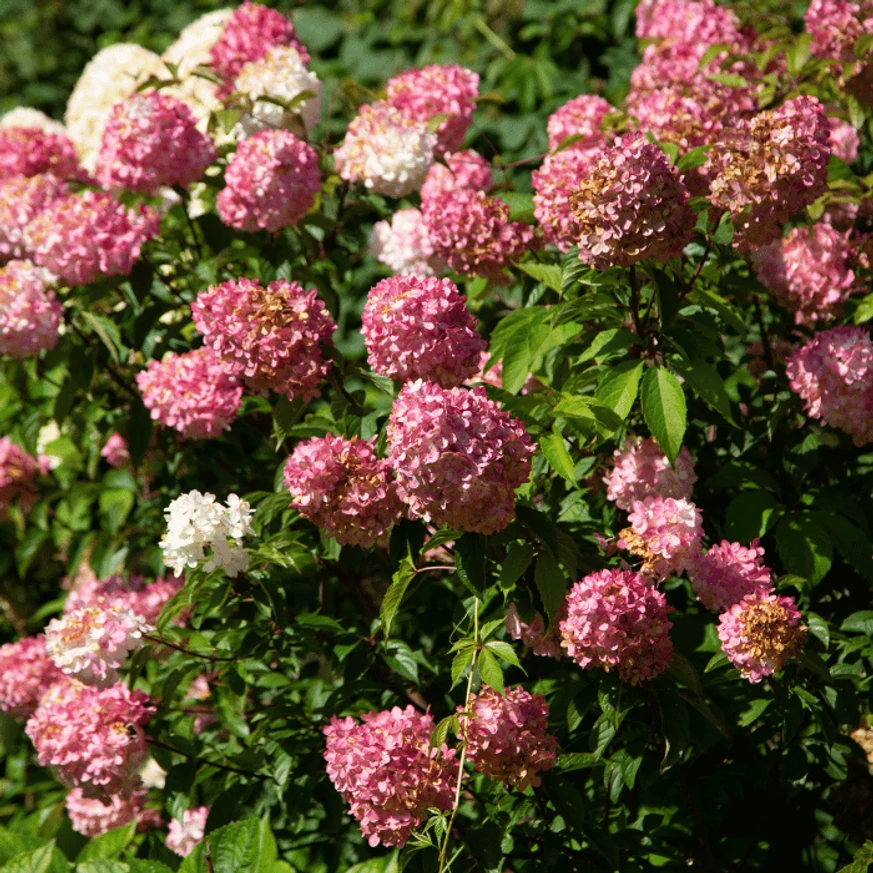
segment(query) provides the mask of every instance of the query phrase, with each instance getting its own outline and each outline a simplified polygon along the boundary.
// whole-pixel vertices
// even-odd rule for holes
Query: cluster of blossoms
[[[82,173],[77,154],[72,142],[64,133],[47,131],[39,127],[25,127],[11,126],[0,128],[0,180],[15,176],[30,177],[48,173],[62,180],[81,178]]]
[[[849,434],[858,447],[873,441],[873,342],[864,328],[841,327],[819,332],[814,338],[788,358],[787,374],[792,390],[803,399],[806,412],[811,418],[820,419],[826,424]]]
[[[578,150],[588,150],[606,146],[608,137],[602,130],[602,125],[606,116],[615,110],[609,102],[599,96],[584,94],[569,101],[549,116],[547,123],[548,145],[550,151],[557,149],[562,143],[573,136],[574,142],[568,144],[567,148]]]
[[[300,140],[288,130],[262,130],[242,142],[231,159],[225,174],[226,187],[219,193],[216,203],[221,220],[229,226],[250,232],[261,230],[274,232],[297,224],[310,209],[320,188],[321,174],[318,165],[318,156],[312,147]]]
[[[207,805],[183,811],[182,820],[174,819],[170,822],[165,843],[168,849],[183,857],[187,857],[202,840],[205,834],[205,829],[210,809]]]
[[[248,568],[249,556],[242,544],[244,535],[253,533],[250,523],[253,513],[249,504],[234,494],[229,495],[226,506],[216,502],[215,495],[194,490],[182,495],[171,502],[165,511],[167,530],[162,539],[160,546],[164,554],[164,561],[178,576],[187,567],[197,567],[205,561],[203,568],[207,573],[218,567],[233,578]],[[208,561],[205,550],[208,546],[210,553]]]
[[[146,760],[147,747],[142,727],[156,710],[148,704],[148,697],[140,691],[131,691],[121,682],[103,690],[74,681],[58,682],[44,695],[35,711],[26,724],[25,730],[36,750],[40,766],[56,767],[61,780],[72,787],[81,787],[86,797],[102,797],[125,794],[137,785],[136,769]]]
[[[116,828],[122,827],[136,820],[136,829],[138,833],[160,827],[161,821],[159,810],[145,807],[148,800],[147,792],[142,788],[135,788],[123,795],[114,795],[94,798],[86,796],[81,788],[73,788],[67,796],[65,804],[73,829],[88,837],[96,837]]]
[[[64,674],[85,684],[105,689],[119,681],[118,669],[123,665],[129,654],[143,645],[142,635],[153,629],[142,617],[128,608],[105,602],[101,597],[95,605],[69,612],[62,619],[53,619],[45,629],[45,652]]]
[[[27,253],[25,230],[28,224],[42,211],[54,202],[68,194],[69,190],[67,183],[53,175],[44,174],[30,177],[16,176],[0,181],[0,259],[25,257]]]
[[[477,190],[487,193],[493,188],[494,182],[491,166],[485,158],[470,149],[445,155],[441,161],[434,162],[428,171],[420,191],[422,202],[444,198],[448,194],[461,189]]]
[[[427,818],[428,808],[451,809],[458,768],[454,750],[430,748],[430,736],[434,727],[432,715],[419,713],[410,705],[402,711],[398,706],[389,711],[373,712],[363,715],[361,725],[352,717],[338,719],[335,715],[323,730],[327,740],[325,755],[328,775],[335,787],[350,804],[350,811],[370,845],[404,846],[413,830]]]
[[[100,452],[101,456],[105,458],[111,467],[118,468],[122,467],[130,461],[130,455],[127,443],[123,436],[119,432],[114,432],[107,440]]]
[[[151,360],[146,369],[137,374],[136,379],[144,404],[154,420],[165,427],[173,428],[188,439],[217,437],[231,426],[241,404],[243,389],[239,379],[231,372],[211,348],[207,347],[181,354],[169,353],[161,360]]]
[[[14,260],[0,268],[0,353],[19,360],[34,356],[45,350],[53,349],[59,338],[59,328],[63,314],[63,307],[51,291],[47,291],[43,271],[29,262]]]
[[[573,585],[566,599],[567,617],[560,622],[561,644],[568,656],[583,668],[599,667],[608,670],[615,668],[621,678],[634,684],[661,674],[671,660],[673,647],[669,635],[672,624],[667,618],[673,610],[666,602],[664,595],[655,589],[637,572],[605,569],[588,575]]]
[[[115,610],[131,611],[148,625],[155,625],[163,608],[182,587],[183,578],[171,575],[148,582],[144,576],[132,575],[128,580],[118,574],[99,581],[89,568],[78,577],[74,587],[70,591],[64,604],[64,614],[68,615],[73,612],[91,608],[102,603]]]
[[[697,479],[694,468],[694,462],[686,446],[681,448],[672,467],[654,438],[628,438],[623,447],[615,451],[613,468],[603,480],[607,487],[607,498],[625,511],[630,511],[635,501],[643,500],[648,496],[688,500],[691,496],[693,486]]]
[[[812,325],[819,321],[826,321],[841,316],[845,299],[863,288],[863,282],[851,267],[856,266],[858,251],[855,242],[849,239],[850,231],[841,232],[823,221],[810,228],[800,227],[792,229],[785,238],[753,251],[752,258],[757,278],[789,309],[794,312],[796,324]]]
[[[763,589],[748,594],[720,615],[718,633],[724,651],[743,676],[753,683],[760,682],[762,678],[782,669],[787,662],[799,656],[807,637],[807,628],[800,623],[801,615],[792,598],[771,594]]]
[[[821,104],[815,97],[801,96],[788,101],[775,110],[761,112],[749,121],[738,122],[735,128],[726,130],[723,136],[708,153],[704,170],[711,178],[710,201],[729,214],[735,227],[734,244],[738,251],[747,251],[769,243],[780,237],[784,226],[792,216],[817,199],[827,189],[830,129]]]
[[[0,711],[15,718],[22,719],[30,717],[37,707],[42,696],[55,682],[64,681],[64,676],[47,654],[43,636],[24,637],[16,642],[6,644],[0,647]]]
[[[381,281],[370,290],[362,316],[362,327],[371,368],[378,374],[402,381],[420,378],[434,382],[444,387],[454,387],[460,385],[477,371],[481,354],[488,344],[476,331],[476,320],[466,307],[465,300],[454,283],[447,279],[425,278],[414,276],[395,276]]]
[[[508,690],[503,696],[489,687],[470,697],[468,709],[459,706],[461,732],[466,745],[466,755],[476,770],[511,787],[521,790],[542,784],[538,773],[550,769],[556,763],[557,739],[548,734],[548,705],[541,695],[529,693],[519,686]]]
[[[70,285],[88,284],[100,277],[130,274],[145,242],[156,236],[159,229],[159,216],[152,210],[144,206],[135,211],[127,209],[108,194],[90,191],[57,199],[40,212],[25,228],[25,243],[35,262],[61,277]]]
[[[705,608],[717,611],[727,610],[748,595],[759,591],[768,592],[772,589],[771,571],[763,562],[764,550],[756,539],[747,547],[725,540],[694,558],[686,568],[693,590]]]
[[[390,530],[401,515],[401,503],[397,496],[388,462],[377,457],[374,450],[375,441],[351,440],[329,434],[322,438],[315,438],[299,443],[285,464],[283,481],[292,498],[291,505],[341,544],[362,546],[387,545]]]
[[[398,495],[408,504],[410,515],[463,530],[489,534],[501,530],[513,520],[515,509],[515,489],[527,482],[530,474],[530,458],[535,450],[523,425],[487,398],[484,388],[444,388],[418,379],[405,384],[394,405],[387,427],[388,452],[397,477]]]
[[[256,280],[239,278],[210,288],[198,296],[191,306],[195,325],[226,366],[253,391],[272,391],[286,395],[290,401],[298,398],[308,400],[319,395],[319,385],[331,365],[323,358],[322,347],[330,344],[336,325],[314,290],[305,291],[296,281],[276,280],[265,288]]]
[[[0,442],[0,519],[4,518],[9,507],[17,500],[21,509],[27,513],[37,498],[36,476],[48,472],[48,465],[43,458],[35,459],[7,437],[1,437]]]
[[[163,186],[178,186],[186,188],[201,178],[207,167],[215,160],[216,150],[211,138],[197,129],[196,119],[188,106],[176,98],[157,92],[135,94],[116,104],[111,111],[104,128],[101,145],[96,161],[96,178],[105,188],[123,188],[136,192],[154,194]]]
[[[829,117],[830,137],[829,142],[831,154],[842,160],[847,164],[852,164],[857,157],[860,139],[854,125],[835,117]]]
[[[582,232],[582,228],[571,205],[571,198],[579,189],[589,170],[593,161],[599,152],[576,148],[569,148],[546,157],[541,167],[533,172],[531,181],[534,192],[534,215],[542,229],[546,242],[557,247],[563,253],[578,245]]]
[[[814,55],[821,58],[852,63],[856,62],[855,45],[865,35],[873,34],[873,4],[868,0],[812,0],[804,16],[806,30],[811,38],[810,49]]]
[[[407,275],[430,276],[444,272],[447,266],[444,260],[436,255],[420,210],[413,208],[397,210],[392,216],[390,221],[379,221],[374,226],[369,240],[368,253],[387,266],[396,274]]]

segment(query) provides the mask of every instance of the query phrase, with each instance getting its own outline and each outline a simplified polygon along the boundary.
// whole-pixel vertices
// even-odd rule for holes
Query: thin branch
[[[152,737],[146,737],[149,744],[183,756],[191,760],[197,761],[204,765],[250,777],[254,777],[263,779],[263,776],[254,771],[248,771],[229,765],[204,759],[165,743]]]

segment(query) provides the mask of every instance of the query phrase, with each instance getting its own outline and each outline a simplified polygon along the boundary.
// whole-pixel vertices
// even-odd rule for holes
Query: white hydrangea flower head
[[[198,18],[182,30],[175,42],[166,49],[162,55],[163,61],[176,65],[178,69],[178,78],[183,79],[189,77],[197,66],[209,66],[211,49],[219,39],[234,10],[229,8],[212,11]]]

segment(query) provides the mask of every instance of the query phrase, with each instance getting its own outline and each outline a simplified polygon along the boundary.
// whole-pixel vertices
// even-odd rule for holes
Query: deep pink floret
[[[0,354],[21,360],[38,355],[41,351],[53,349],[59,338],[59,329],[63,316],[63,306],[46,287],[43,271],[29,262],[14,260],[0,268]]]
[[[602,124],[605,117],[616,109],[603,98],[595,95],[583,94],[569,101],[550,115],[547,122],[548,146],[550,151],[554,150],[570,137],[582,137],[566,147],[572,149],[588,149],[606,146],[608,141],[606,134],[602,130]]]
[[[43,694],[57,681],[67,681],[62,672],[47,655],[43,635],[26,638],[0,646],[0,711],[15,718],[26,719],[35,711]]]
[[[80,179],[83,173],[75,148],[70,140],[65,134],[46,131],[39,127],[25,127],[12,126],[0,129],[0,179],[16,176],[35,176],[40,174],[49,173],[60,179]]]
[[[715,611],[722,611],[729,608],[749,594],[759,591],[769,592],[772,588],[771,570],[763,562],[764,550],[755,538],[747,548],[735,542],[724,540],[692,560],[687,568],[688,576],[697,598],[705,608]]]
[[[494,182],[491,167],[486,159],[471,149],[444,155],[444,162],[434,162],[428,171],[420,191],[422,202],[442,198],[448,193],[460,189],[478,190],[487,193],[493,188]]]

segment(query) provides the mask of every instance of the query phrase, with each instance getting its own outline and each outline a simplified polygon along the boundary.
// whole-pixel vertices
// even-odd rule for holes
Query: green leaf
[[[740,727],[747,727],[757,720],[763,713],[773,702],[773,698],[757,699],[751,702],[747,709],[743,712],[739,718],[738,723]]]
[[[687,302],[697,305],[705,309],[709,309],[716,313],[723,322],[741,336],[746,334],[746,325],[741,313],[731,304],[718,294],[710,289],[697,286],[686,298]]]
[[[558,562],[549,551],[543,550],[538,555],[535,568],[535,580],[542,602],[550,621],[554,621],[567,593],[565,576]]]
[[[527,192],[511,191],[502,191],[496,193],[496,197],[508,205],[510,209],[510,220],[515,221],[533,221],[535,217],[534,212],[534,202],[533,195]]]
[[[626,419],[630,413],[638,394],[640,378],[643,370],[643,361],[621,361],[610,368],[600,380],[595,391],[595,397],[611,409],[622,419]]]
[[[682,446],[682,442],[686,428],[686,404],[682,388],[675,376],[666,368],[656,365],[648,369],[643,378],[641,389],[641,402],[644,419],[660,447],[672,465]]]
[[[47,844],[35,849],[14,855],[2,868],[3,873],[67,873],[71,868],[69,863],[53,842]]]
[[[514,649],[509,643],[502,641],[493,641],[486,644],[485,648],[497,657],[518,668],[523,669],[519,661],[516,653]]]
[[[271,831],[268,819],[251,818],[219,829],[207,836],[211,851],[212,870],[216,873],[272,873],[272,868],[277,858],[276,843]]]
[[[473,658],[474,648],[471,647],[463,649],[456,654],[453,660],[451,670],[452,688],[458,683],[472,662]]]
[[[120,334],[118,328],[112,320],[106,317],[83,309],[79,314],[84,321],[88,324],[101,340],[108,350],[115,365],[119,366],[121,362],[120,350],[122,346]]]
[[[756,538],[764,536],[776,523],[784,512],[784,507],[771,493],[761,490],[743,491],[728,504],[725,515],[725,534],[730,540],[745,544]]]
[[[845,633],[860,633],[868,636],[873,637],[873,611],[869,610],[852,613],[841,625],[841,631]]]
[[[492,354],[498,353],[494,346],[496,341],[499,347],[502,343],[502,357],[503,361],[502,384],[503,389],[510,393],[517,393],[529,376],[540,349],[550,333],[550,328],[546,321],[548,314],[541,306],[521,311],[531,313],[526,319],[514,319],[511,324],[511,330],[507,330],[505,337],[497,330],[492,338]],[[503,323],[511,320],[507,318]]]
[[[114,534],[118,532],[126,520],[135,503],[135,495],[126,489],[110,488],[99,492],[98,503],[101,514],[105,516],[109,531]]]
[[[458,731],[457,716],[453,714],[444,718],[437,724],[432,733],[430,739],[430,747],[441,749],[446,742],[449,730],[453,729],[456,734]]]
[[[100,859],[77,864],[75,869],[76,873],[129,873],[130,869],[129,865],[120,861],[105,859]],[[34,873],[31,869],[26,873]],[[205,873],[205,866],[203,869]]]
[[[868,840],[858,851],[850,864],[840,869],[837,873],[866,873],[873,864],[873,842]]]
[[[483,682],[488,685],[502,695],[504,694],[505,688],[503,677],[503,672],[496,658],[486,649],[481,650],[477,659],[477,664],[480,676]]]
[[[104,834],[90,840],[82,849],[76,859],[79,862],[101,859],[113,859],[118,858],[131,842],[136,832],[136,821],[132,821],[128,825],[111,830]]]
[[[830,569],[833,558],[833,546],[832,539],[824,529],[810,517],[802,513],[794,513],[784,517],[778,524],[775,534],[777,550],[785,568],[788,572],[804,577],[814,586],[821,581]]]
[[[564,437],[555,428],[552,433],[544,434],[540,439],[540,447],[547,461],[556,472],[574,487],[578,485],[573,462],[565,446]]]
[[[535,552],[533,546],[528,543],[515,543],[510,547],[502,565],[499,577],[499,584],[505,590],[514,585],[526,571],[532,560]]]
[[[346,869],[345,873],[400,873],[401,867],[397,850],[386,855],[376,858],[372,858],[354,865]]]
[[[132,859],[128,862],[130,873],[173,873],[172,869],[165,864],[154,860]]]
[[[682,696],[676,691],[671,688],[657,694],[661,718],[661,731],[664,737],[665,745],[664,753],[660,768],[662,773],[680,761],[684,750],[691,741],[690,722],[687,706]]]
[[[671,358],[671,366],[710,407],[722,415],[733,426],[737,426],[732,416],[730,405],[730,400],[721,377],[715,367],[705,362],[697,360],[688,360],[679,356]]]
[[[416,574],[416,570],[411,551],[408,551],[406,557],[402,560],[399,569],[392,575],[392,581],[383,599],[380,609],[380,616],[383,634],[386,639],[390,637],[391,627],[399,609],[404,596],[410,583]]]
[[[680,173],[684,173],[688,170],[696,168],[703,165],[706,161],[707,157],[707,152],[713,147],[710,145],[706,145],[696,147],[688,151],[677,163],[677,169]]]
[[[562,289],[562,271],[559,265],[550,265],[535,263],[521,263],[516,265],[522,271],[536,280],[546,285],[547,287],[560,293]]]

